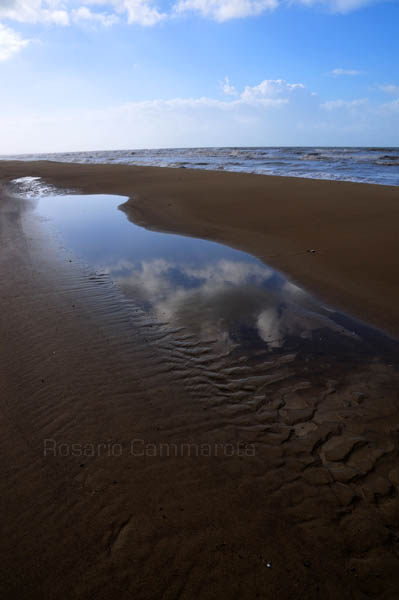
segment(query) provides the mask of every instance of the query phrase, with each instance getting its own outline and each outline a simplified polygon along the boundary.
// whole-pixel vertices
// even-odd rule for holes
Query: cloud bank
[[[276,9],[282,5],[287,4],[287,0],[171,0],[165,10],[161,9],[156,0],[85,0],[29,0],[2,0],[0,6],[0,19],[26,23],[38,23],[50,25],[68,26],[73,23],[91,23],[108,27],[124,19],[127,23],[150,27],[166,19],[186,14],[194,14],[220,22],[241,18],[255,17]],[[348,13],[380,0],[292,0],[293,3],[308,7],[317,7],[335,13]],[[354,70],[336,69],[337,74],[357,74]]]
[[[59,25],[68,25],[70,21],[68,12],[66,8],[66,3],[60,2],[60,0],[2,0],[0,7],[0,18],[27,23],[51,23]]]
[[[266,79],[258,84],[238,90],[228,81],[227,95],[215,97],[157,99],[119,104],[103,109],[85,109],[69,110],[48,116],[39,115],[21,116],[18,112],[12,113],[12,108],[0,117],[0,154],[95,150],[130,148],[139,148],[221,146],[322,146],[328,138],[330,145],[396,145],[396,132],[399,128],[399,99],[378,105],[365,98],[349,100],[333,99],[322,101],[301,83],[291,83],[280,79],[274,80]],[[229,93],[233,87],[235,94]]]

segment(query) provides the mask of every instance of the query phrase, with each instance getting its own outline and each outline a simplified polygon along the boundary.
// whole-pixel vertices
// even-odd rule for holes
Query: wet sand
[[[283,352],[254,361],[221,354],[180,330],[166,332],[126,302],[110,281],[81,266],[50,237],[27,203],[2,191],[0,205],[0,274],[2,282],[0,332],[1,467],[0,492],[2,509],[1,566],[2,591],[7,598],[142,598],[316,598],[396,598],[399,581],[398,431],[399,427],[398,371],[394,361],[365,356],[342,362],[331,344],[331,356]],[[257,177],[190,172],[178,191],[180,171],[49,164],[0,164],[3,179],[38,174],[48,182],[88,193],[116,193],[133,196],[125,208],[130,218],[158,227],[221,240],[259,254],[279,253],[270,263],[291,269],[302,282],[331,265],[331,277],[340,264],[315,243],[302,246],[304,231],[312,230],[321,244],[322,217],[331,213],[335,201],[326,189],[352,190],[352,186],[274,178],[265,184]],[[362,232],[371,227],[386,235],[385,249],[395,241],[388,235],[394,222],[396,190],[371,186],[353,186],[353,204],[334,221],[335,234],[342,228],[344,245],[356,215]],[[353,282],[353,291],[364,290],[365,317],[375,312],[375,321],[395,330],[394,303],[386,321],[378,318],[385,301],[372,266],[370,278]],[[315,234],[309,223],[296,230],[291,212],[278,234],[278,211],[296,210],[306,188],[314,206],[322,188],[327,199],[310,222],[321,225]],[[255,219],[256,206],[287,183],[286,208],[276,201],[269,220]],[[211,207],[218,185],[225,189],[221,202],[238,206],[241,197],[240,216]],[[381,272],[385,291],[394,289],[394,274],[387,268]],[[186,443],[212,448],[210,457],[182,447]],[[233,455],[218,454],[214,446],[228,443]],[[336,300],[351,306],[351,294],[340,293]],[[142,456],[143,444],[153,444],[153,455]],[[244,189],[255,201],[242,207]],[[366,196],[366,217],[359,218],[361,201]],[[188,191],[193,201],[190,212],[183,199]],[[171,454],[162,456],[161,445],[168,444]],[[344,290],[350,269],[340,276]],[[306,253],[307,246],[319,248],[318,254]],[[370,206],[378,191],[379,207]],[[392,211],[383,224],[382,210]],[[330,294],[320,278],[320,291]],[[357,257],[368,257],[364,247]]]

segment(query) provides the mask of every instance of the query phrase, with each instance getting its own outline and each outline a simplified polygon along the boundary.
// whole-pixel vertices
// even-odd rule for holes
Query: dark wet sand
[[[281,354],[252,363],[219,354],[179,330],[168,334],[126,303],[107,278],[94,275],[48,239],[46,227],[30,211],[29,204],[3,193],[0,202],[0,275],[1,279],[0,356],[0,496],[2,521],[0,581],[4,598],[95,599],[256,598],[395,599],[399,588],[398,411],[398,372],[395,364],[365,357],[342,363],[337,356],[314,356],[311,363],[299,354]],[[171,192],[185,174],[175,170],[9,163],[0,165],[3,178],[41,174],[49,182],[87,192],[138,194],[126,208],[132,216],[152,225],[224,240],[248,250],[263,239],[265,254],[278,250],[288,260],[290,251],[320,246],[320,255],[295,255],[286,270],[299,266],[296,275],[302,282],[331,265],[331,278],[340,265],[321,250],[322,217],[332,212],[333,200],[326,189],[354,190],[354,199],[333,226],[347,242],[363,197],[370,230],[379,230],[381,246],[393,248],[395,241],[388,236],[394,222],[396,189],[356,186],[274,178],[263,184],[260,177],[189,173],[181,191]],[[291,212],[279,235],[277,213],[282,203],[275,203],[270,220],[255,218],[256,206],[287,183],[286,211],[297,207],[306,187],[314,205],[323,188],[327,202],[312,218],[320,224],[314,243],[301,246],[310,224],[294,230]],[[173,456],[146,456],[132,456],[129,443],[134,438],[155,444],[232,444],[236,448],[255,448],[255,456]],[[230,178],[233,183],[220,201],[237,206],[245,191],[256,199],[240,216],[210,209],[214,191]],[[93,444],[97,449],[93,456],[64,455],[65,444]],[[386,298],[369,282],[363,301],[381,310]],[[57,453],[44,456],[43,446],[45,440],[56,440]],[[188,189],[193,200],[191,221],[182,200]],[[394,303],[388,320],[375,320],[395,329]],[[397,285],[387,266],[383,285]],[[352,291],[364,291],[361,271]],[[381,206],[393,209],[384,226]],[[366,231],[365,217],[358,217],[359,228]],[[380,210],[380,222],[370,217]],[[150,210],[159,209],[159,222]],[[222,217],[227,225],[223,239]],[[300,270],[299,258],[308,264]],[[357,258],[368,256],[364,248]]]

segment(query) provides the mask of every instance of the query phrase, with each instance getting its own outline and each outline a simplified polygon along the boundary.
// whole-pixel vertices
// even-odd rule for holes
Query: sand
[[[380,360],[357,359],[343,364],[334,354],[307,362],[289,353],[255,364],[237,363],[177,331],[166,334],[144,315],[130,310],[110,281],[83,268],[48,235],[46,225],[33,216],[29,203],[9,196],[4,188],[0,202],[0,275],[1,279],[0,358],[0,486],[2,533],[0,540],[2,593],[8,598],[28,599],[281,598],[343,599],[396,598],[399,581],[398,433],[399,429],[398,369]],[[393,331],[397,328],[394,232],[397,190],[389,188],[251,176],[112,166],[61,165],[54,163],[0,163],[1,179],[37,174],[52,184],[89,193],[118,193],[132,197],[124,209],[131,218],[148,226],[216,239],[260,255],[332,300]],[[210,457],[182,447],[186,444],[212,448]],[[216,454],[215,444],[229,444],[234,455]],[[153,451],[141,456],[144,443]],[[169,444],[169,456],[161,453],[165,444]]]

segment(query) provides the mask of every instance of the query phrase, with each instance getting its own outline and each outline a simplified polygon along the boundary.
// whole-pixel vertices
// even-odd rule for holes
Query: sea
[[[2,160],[44,160],[79,163],[101,163],[183,168],[253,173],[257,174],[358,182],[394,186],[399,186],[399,147],[210,147],[206,148],[182,148],[138,149],[15,155],[1,156]]]

